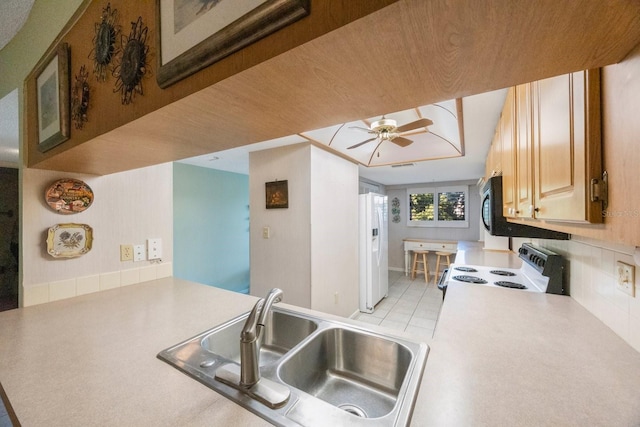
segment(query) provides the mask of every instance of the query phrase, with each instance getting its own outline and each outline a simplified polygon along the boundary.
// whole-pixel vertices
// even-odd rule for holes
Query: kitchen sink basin
[[[391,412],[395,406],[412,359],[412,353],[407,347],[395,341],[349,329],[339,328],[332,328],[323,331],[316,335],[302,348],[282,363],[279,374],[283,382],[337,407],[360,417],[371,418],[381,417]]]
[[[300,317],[287,312],[272,309],[269,313],[264,332],[260,340],[260,366],[271,364],[279,359],[301,341],[317,329],[317,323],[307,318]],[[205,335],[201,342],[202,347],[207,351],[234,362],[240,364],[240,353],[239,338],[247,316],[241,316],[226,324],[222,328],[217,328]]]
[[[277,426],[315,426],[338,425],[363,426],[403,426],[409,424],[429,349],[426,344],[376,332],[337,320],[327,319],[273,306],[269,314],[261,340],[259,362],[260,383],[273,384],[279,389],[288,390],[287,397],[280,406],[269,406],[233,383],[225,382],[228,373],[240,371],[240,335],[249,312],[160,352],[158,358]]]

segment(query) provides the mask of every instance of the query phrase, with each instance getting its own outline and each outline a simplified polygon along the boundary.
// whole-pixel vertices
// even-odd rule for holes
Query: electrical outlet
[[[150,260],[161,259],[162,255],[162,242],[160,238],[153,239],[147,239],[147,259]]]
[[[616,285],[617,289],[631,296],[631,297],[635,297],[635,266],[624,263],[618,260],[616,270]]]
[[[146,249],[144,244],[140,244],[138,245],[134,245],[133,248],[133,261],[136,262],[142,261],[146,260]]]
[[[133,260],[133,246],[130,244],[123,244],[125,245],[120,245],[120,260],[123,261],[129,261]]]

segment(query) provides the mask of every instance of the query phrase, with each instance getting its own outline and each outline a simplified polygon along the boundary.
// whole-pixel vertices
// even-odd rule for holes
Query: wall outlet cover
[[[162,240],[159,238],[155,238],[153,239],[147,239],[147,255],[148,260],[162,259]]]
[[[120,260],[123,261],[129,261],[133,260],[133,245],[129,244],[122,244],[124,245],[120,245]]]
[[[146,248],[144,244],[139,244],[141,245],[134,245],[133,248],[133,261],[136,262],[142,261],[146,260]]]
[[[631,296],[631,297],[635,297],[635,266],[618,261],[616,267],[616,285],[617,289]]]

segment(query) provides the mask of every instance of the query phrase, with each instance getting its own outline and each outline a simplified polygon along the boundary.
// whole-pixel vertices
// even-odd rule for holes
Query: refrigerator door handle
[[[382,217],[382,211],[379,207],[375,210],[378,216],[378,223],[380,231],[376,242],[378,247],[376,256],[377,258],[377,265],[380,266],[382,255],[382,249],[381,245],[382,245],[383,234],[385,231],[383,230],[382,223],[383,218]]]

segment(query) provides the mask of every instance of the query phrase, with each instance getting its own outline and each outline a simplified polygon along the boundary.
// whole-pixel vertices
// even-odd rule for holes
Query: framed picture
[[[157,39],[158,63],[157,81],[161,88],[165,88],[264,37],[308,15],[310,10],[310,0],[156,0]]]
[[[288,208],[288,180],[282,181],[268,182],[265,184],[266,194],[266,208],[269,209]]]
[[[36,79],[37,99],[38,145],[38,150],[44,152],[67,140],[70,134],[70,51],[67,43],[62,43],[42,61],[41,65],[35,72]]]

